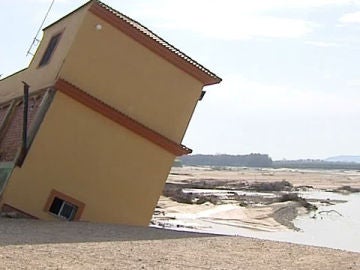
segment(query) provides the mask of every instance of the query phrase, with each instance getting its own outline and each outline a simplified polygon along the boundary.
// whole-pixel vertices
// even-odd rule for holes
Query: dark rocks
[[[248,186],[248,190],[250,190],[259,192],[263,192],[282,191],[291,191],[293,188],[293,186],[290,182],[283,180],[282,181],[268,182],[258,182],[251,184]]]
[[[334,192],[343,193],[345,194],[356,193],[360,192],[360,188],[354,188],[350,186],[343,186],[341,187],[340,187],[334,190]]]
[[[305,199],[297,195],[299,194],[296,193],[285,193],[287,194],[282,194],[278,199],[279,202],[283,202],[290,201],[298,202],[300,205],[301,206],[305,208],[309,211],[314,211],[318,209],[317,206],[314,205],[310,203]]]

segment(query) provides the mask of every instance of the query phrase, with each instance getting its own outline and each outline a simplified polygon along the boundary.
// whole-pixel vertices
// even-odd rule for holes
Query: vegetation
[[[274,161],[272,167],[275,168],[284,168],[305,169],[333,169],[354,170],[360,170],[360,163],[348,162],[334,162],[330,161],[318,160],[307,159],[305,160],[288,160]]]
[[[305,169],[329,169],[352,170],[360,170],[360,163],[350,162],[339,162],[320,160],[309,159],[301,160],[282,160],[274,161],[266,154],[253,153],[248,155],[229,155],[225,154],[213,155],[202,155],[202,154],[183,156],[176,161],[176,166],[186,165],[187,166],[210,166],[214,169],[221,170],[226,170],[226,166],[233,167],[247,167],[270,168],[282,168]]]

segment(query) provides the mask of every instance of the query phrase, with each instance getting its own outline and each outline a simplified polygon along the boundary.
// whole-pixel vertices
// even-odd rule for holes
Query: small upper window
[[[62,33],[57,33],[59,34],[54,35],[51,39],[41,60],[39,64],[39,67],[46,65],[49,61],[61,37]]]

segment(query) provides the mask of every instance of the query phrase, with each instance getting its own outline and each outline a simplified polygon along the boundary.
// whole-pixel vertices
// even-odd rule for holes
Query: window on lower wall
[[[85,206],[85,204],[63,193],[56,191],[57,190],[52,190],[49,196],[46,204],[44,210],[45,211],[53,215],[55,215],[62,219],[68,220],[70,221],[75,220],[79,220],[80,217]]]
[[[68,220],[73,220],[78,209],[79,208],[75,205],[71,203],[61,199],[57,197],[54,197],[54,199],[50,207],[49,212],[50,212],[62,218],[64,218]]]

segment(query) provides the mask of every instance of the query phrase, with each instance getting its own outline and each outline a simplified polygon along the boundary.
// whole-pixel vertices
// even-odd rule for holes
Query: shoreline
[[[192,229],[198,231],[202,231],[202,222],[222,224],[236,227],[264,231],[275,231],[298,230],[291,221],[297,217],[298,212],[303,213],[305,212],[297,202],[284,202],[274,203],[270,205],[262,205],[242,207],[237,204],[230,203],[215,205],[208,203],[201,205],[192,205],[177,203],[165,197],[161,197],[152,220],[152,225],[165,228],[183,228]]]
[[[315,224],[316,231],[325,222],[324,226],[328,224],[343,222],[346,220],[339,211],[334,210],[347,204],[348,200],[352,198],[351,194],[359,194],[360,176],[359,172],[350,172],[316,171],[270,170],[272,171],[244,168],[218,171],[208,168],[186,167],[184,168],[174,168],[169,176],[164,193],[160,199],[152,220],[153,226],[170,229],[203,232],[261,237],[265,239],[286,239],[286,235],[291,239],[298,239],[289,241],[311,244],[311,240],[303,242],[298,235],[293,236],[294,232],[301,232],[305,237],[317,237],[310,235],[314,232],[304,222]],[[359,247],[351,246],[348,250],[359,251]],[[332,247],[336,247],[336,243],[331,245],[323,243]],[[305,228],[305,235],[302,229]]]

